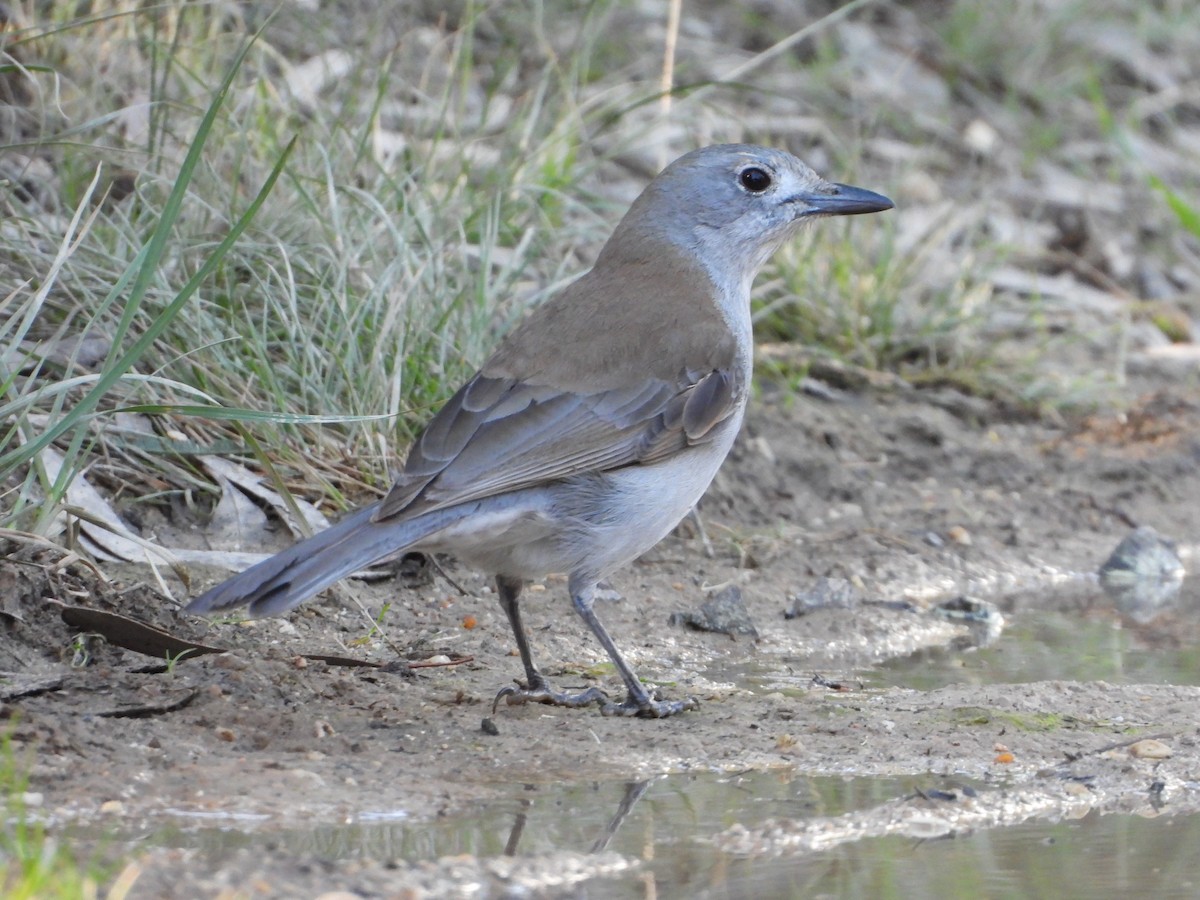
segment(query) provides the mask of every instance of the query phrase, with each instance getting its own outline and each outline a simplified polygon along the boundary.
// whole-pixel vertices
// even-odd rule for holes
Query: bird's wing
[[[709,439],[713,428],[735,412],[745,387],[733,369],[718,369],[681,375],[674,383],[653,378],[632,386],[589,393],[569,392],[515,379],[477,374],[437,413],[414,444],[403,471],[373,517],[378,521],[399,515],[428,511],[558,480],[574,475],[655,462]]]

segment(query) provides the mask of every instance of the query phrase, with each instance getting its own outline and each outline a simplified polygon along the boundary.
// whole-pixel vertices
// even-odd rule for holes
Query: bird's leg
[[[715,549],[707,532],[698,505],[692,507],[685,519],[690,521],[696,529],[698,539],[700,540],[704,555],[708,558],[715,558]]]
[[[493,716],[502,698],[510,705],[521,705],[531,702],[536,702],[573,708],[583,707],[592,703],[607,703],[609,698],[599,689],[594,686],[574,695],[552,690],[544,675],[535,667],[523,624],[518,601],[524,582],[519,579],[497,576],[496,583],[500,603],[512,627],[526,675],[526,682],[504,687],[497,694],[493,703]]]
[[[659,718],[699,708],[698,701],[690,697],[683,700],[663,700],[656,696],[652,696],[623,657],[593,609],[594,595],[594,586],[590,585],[578,589],[573,583],[570,590],[575,608],[609,655],[622,678],[628,691],[626,699],[620,703],[605,702],[600,709],[604,715],[637,716],[647,718]]]

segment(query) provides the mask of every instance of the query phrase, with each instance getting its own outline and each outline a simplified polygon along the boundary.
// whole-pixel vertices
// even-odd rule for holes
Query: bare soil
[[[620,601],[603,603],[602,616],[641,674],[668,695],[698,697],[700,710],[659,721],[607,718],[590,709],[491,706],[496,691],[521,671],[510,632],[484,578],[448,563],[451,576],[474,596],[462,596],[442,578],[347,582],[286,620],[210,623],[178,616],[178,605],[148,583],[146,569],[106,570],[107,584],[82,564],[55,565],[61,555],[25,546],[0,563],[6,637],[0,646],[4,706],[17,754],[34,760],[30,798],[52,822],[128,823],[186,813],[253,815],[257,830],[346,821],[365,812],[400,811],[420,822],[469,810],[512,782],[634,779],[670,772],[774,769],[801,774],[915,775],[937,773],[1006,781],[1008,810],[962,811],[972,828],[1079,807],[1146,811],[1151,797],[1174,813],[1200,807],[1200,686],[1085,683],[957,684],[933,690],[865,688],[858,678],[873,665],[929,647],[958,647],[965,629],[921,611],[959,594],[992,601],[1010,620],[1067,597],[1079,616],[1121,619],[1088,577],[1135,523],[1179,539],[1189,568],[1200,523],[1200,405],[1193,396],[1160,386],[1127,412],[1058,424],[1020,418],[951,391],[875,390],[829,398],[782,397],[768,388],[701,511],[714,553],[686,526],[619,577]],[[281,850],[249,853],[215,873],[187,852],[152,849],[140,858],[134,896],[195,896],[198,889],[237,889],[254,896],[314,895],[333,884],[366,894],[417,890],[430,871],[359,860],[295,866]],[[526,603],[535,656],[557,686],[620,687],[602,652],[572,613],[562,582],[551,578]],[[113,612],[228,651],[167,662],[111,643],[64,621],[62,605]],[[671,614],[693,610],[729,583],[739,586],[760,637],[730,637],[667,624]],[[811,592],[825,577],[849,580],[863,601],[784,618],[796,592]],[[1182,611],[1141,629],[1144,642],[1173,645],[1196,637]],[[439,661],[456,664],[412,669],[336,665],[304,656],[319,653],[377,663]],[[1170,758],[1141,758],[1128,748],[1143,736],[1159,739]],[[388,647],[349,598],[379,614],[396,651]],[[747,831],[734,842],[753,853],[781,837]],[[1055,728],[1013,729],[1014,718],[1048,716]],[[221,576],[193,570],[193,594]],[[735,673],[756,670],[754,685]]]

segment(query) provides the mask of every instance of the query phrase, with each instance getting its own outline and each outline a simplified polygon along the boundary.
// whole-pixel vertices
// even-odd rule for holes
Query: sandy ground
[[[952,392],[885,391],[786,399],[767,390],[701,511],[714,553],[686,526],[618,578],[622,601],[603,603],[602,616],[643,677],[670,696],[695,695],[700,710],[660,721],[605,718],[594,710],[491,706],[495,691],[521,672],[513,641],[485,580],[450,563],[449,572],[473,597],[421,572],[370,584],[352,580],[285,620],[209,623],[177,616],[178,604],[148,585],[146,569],[122,569],[104,586],[81,564],[55,568],[51,555],[24,548],[2,563],[6,639],[0,646],[4,709],[17,751],[34,759],[30,798],[50,821],[125,825],[188,813],[248,815],[260,832],[402,809],[414,821],[463,813],[515,782],[631,780],[668,772],[773,770],[793,773],[898,776],[934,773],[1005,782],[1007,791],[942,811],[945,827],[985,827],[1077,809],[1194,811],[1200,804],[1200,687],[1185,685],[1052,682],[952,684],[931,690],[865,688],[858,678],[880,662],[937,646],[970,655],[967,627],[927,612],[935,604],[963,596],[988,601],[1008,622],[1062,599],[1078,616],[1120,618],[1088,578],[1134,523],[1179,539],[1189,568],[1200,529],[1200,404],[1168,389],[1148,394],[1130,412],[1061,425],[1019,419]],[[198,888],[235,888],[251,896],[314,895],[331,885],[394,896],[405,886],[441,892],[471,880],[502,886],[513,874],[485,861],[434,870],[362,861],[299,866],[282,850],[244,855],[215,872],[185,851],[154,850],[141,854],[134,896],[189,896]],[[557,686],[619,686],[602,652],[574,617],[560,580],[528,595],[527,616],[536,657]],[[63,622],[62,604],[120,614],[226,651],[169,664],[113,645],[96,632],[117,633],[110,621],[73,628]],[[704,633],[668,620],[695,609],[731,585],[739,588],[759,637]],[[798,820],[780,831],[747,826],[719,838],[732,853],[766,853],[804,844],[806,824]],[[384,663],[397,659],[348,596],[377,613],[404,660],[455,664],[411,669],[333,665],[305,653]],[[1148,646],[1193,640],[1195,619],[1176,611],[1140,629]],[[857,821],[863,835],[916,826],[894,810],[881,822]],[[602,855],[577,864],[587,871],[625,863]],[[786,618],[798,595],[808,598],[808,614]],[[220,574],[194,571],[194,592]]]

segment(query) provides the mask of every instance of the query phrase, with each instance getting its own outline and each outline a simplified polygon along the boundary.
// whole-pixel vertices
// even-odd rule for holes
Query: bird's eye
[[[739,182],[743,188],[752,193],[761,193],[767,190],[772,184],[772,177],[767,171],[757,167],[748,167],[740,172],[738,176]]]

